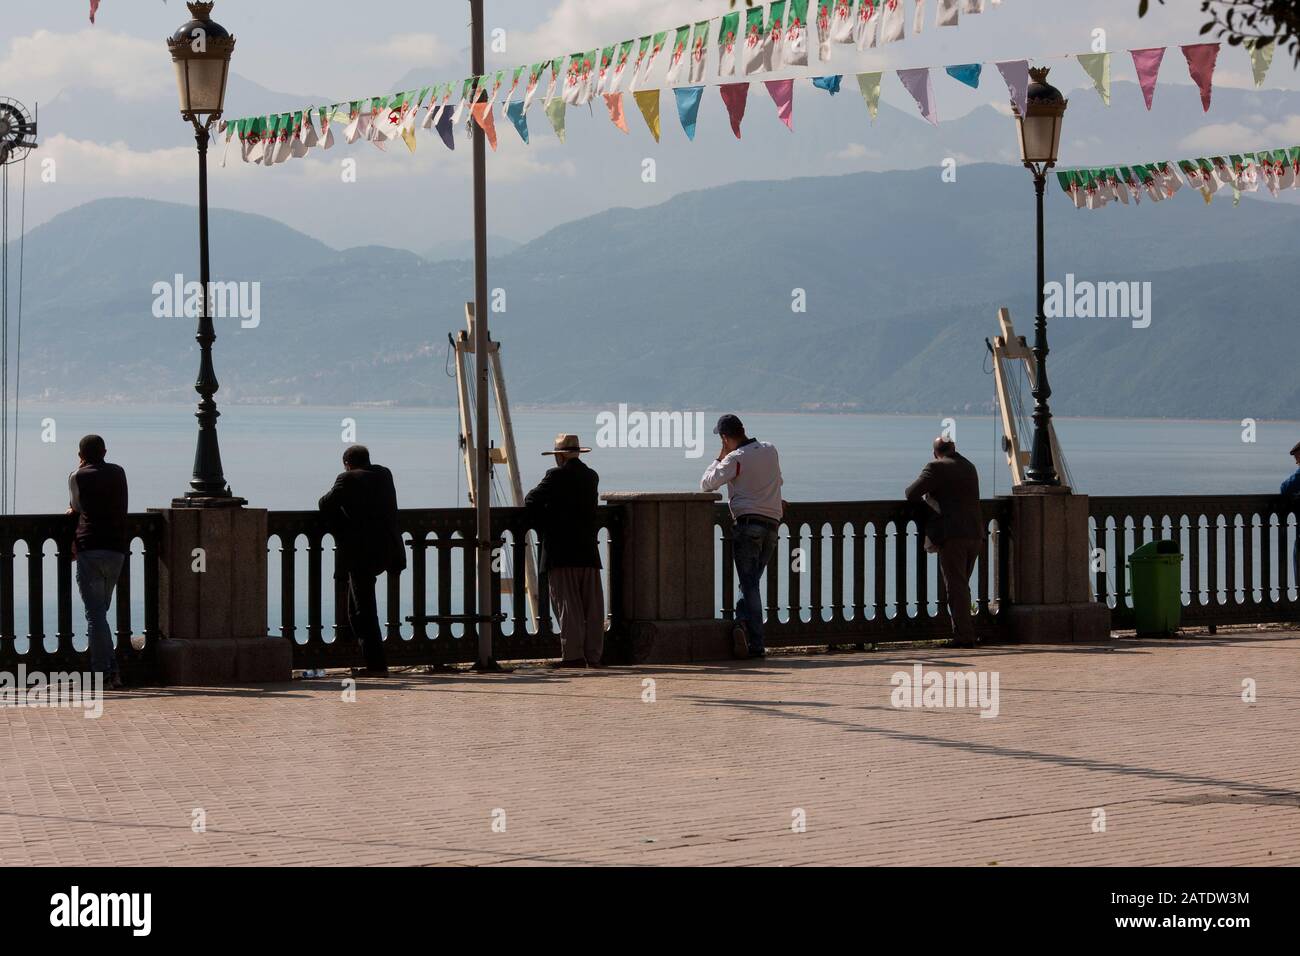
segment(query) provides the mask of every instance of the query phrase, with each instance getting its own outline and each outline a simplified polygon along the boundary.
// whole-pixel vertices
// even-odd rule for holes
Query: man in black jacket
[[[123,565],[130,550],[130,537],[127,530],[128,508],[128,486],[125,471],[119,466],[106,461],[106,444],[99,435],[87,435],[79,443],[79,468],[69,476],[70,503],[67,514],[75,516],[76,524],[73,551],[76,563],[76,577],[86,616],[92,671],[104,675],[107,687],[121,687],[108,613]]]
[[[382,573],[399,574],[406,566],[406,549],[399,526],[397,500],[393,478],[389,469],[371,463],[368,449],[359,445],[348,448],[343,455],[344,472],[338,476],[333,487],[318,503],[336,543],[336,562],[335,577],[348,582],[348,620],[353,633],[363,646],[367,674],[380,676],[388,674],[375,592],[377,576]]]
[[[539,485],[524,499],[528,519],[541,538],[540,569],[548,574],[549,597],[559,623],[562,648],[560,667],[600,667],[603,651],[605,609],[597,538],[598,474],[579,459],[592,449],[582,447],[577,435],[559,435],[552,450],[557,466],[548,471]]]
[[[921,523],[921,532],[938,548],[940,565],[944,578],[956,645],[963,647],[975,647],[977,642],[971,611],[970,580],[987,536],[983,521],[977,467],[957,452],[955,442],[941,437],[934,441],[934,458],[906,491],[907,500],[913,504],[922,504],[927,495],[938,509],[937,516],[927,504],[923,510],[928,520]]]

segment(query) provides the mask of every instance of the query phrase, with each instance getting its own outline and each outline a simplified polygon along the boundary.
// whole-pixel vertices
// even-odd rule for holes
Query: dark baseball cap
[[[731,437],[739,437],[745,435],[745,427],[739,418],[733,414],[725,414],[719,418],[713,432],[715,435]]]
[[[1300,443],[1298,443],[1291,449],[1290,454],[1294,456],[1295,455],[1300,454]]]

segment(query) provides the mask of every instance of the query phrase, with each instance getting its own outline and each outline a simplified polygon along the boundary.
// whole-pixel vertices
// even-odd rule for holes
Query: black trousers
[[[348,573],[348,622],[354,636],[362,645],[366,667],[372,669],[386,669],[386,658],[378,616],[376,597],[376,584],[377,576],[353,571]]]

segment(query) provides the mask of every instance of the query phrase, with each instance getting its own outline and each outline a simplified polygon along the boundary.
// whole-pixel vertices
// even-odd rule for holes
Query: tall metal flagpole
[[[475,470],[476,478],[478,637],[477,667],[481,670],[497,670],[492,647],[492,549],[491,536],[489,409],[489,341],[487,262],[486,148],[485,132],[481,124],[471,119],[473,138],[473,171],[475,250],[475,325],[474,332],[476,424],[477,441]],[[486,89],[477,86],[479,79],[485,75],[483,0],[470,0],[471,22],[472,73],[476,84],[475,103],[486,97]]]

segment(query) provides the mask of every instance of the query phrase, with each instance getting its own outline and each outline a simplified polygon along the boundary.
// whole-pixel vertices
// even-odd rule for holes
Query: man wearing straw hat
[[[577,435],[563,434],[556,437],[553,450],[542,455],[554,455],[556,467],[548,470],[541,482],[526,496],[525,505],[529,522],[541,539],[540,570],[548,575],[549,597],[560,626],[562,659],[557,666],[564,668],[600,667],[603,653],[605,612],[598,542],[598,474],[580,459],[592,449],[582,447]]]

